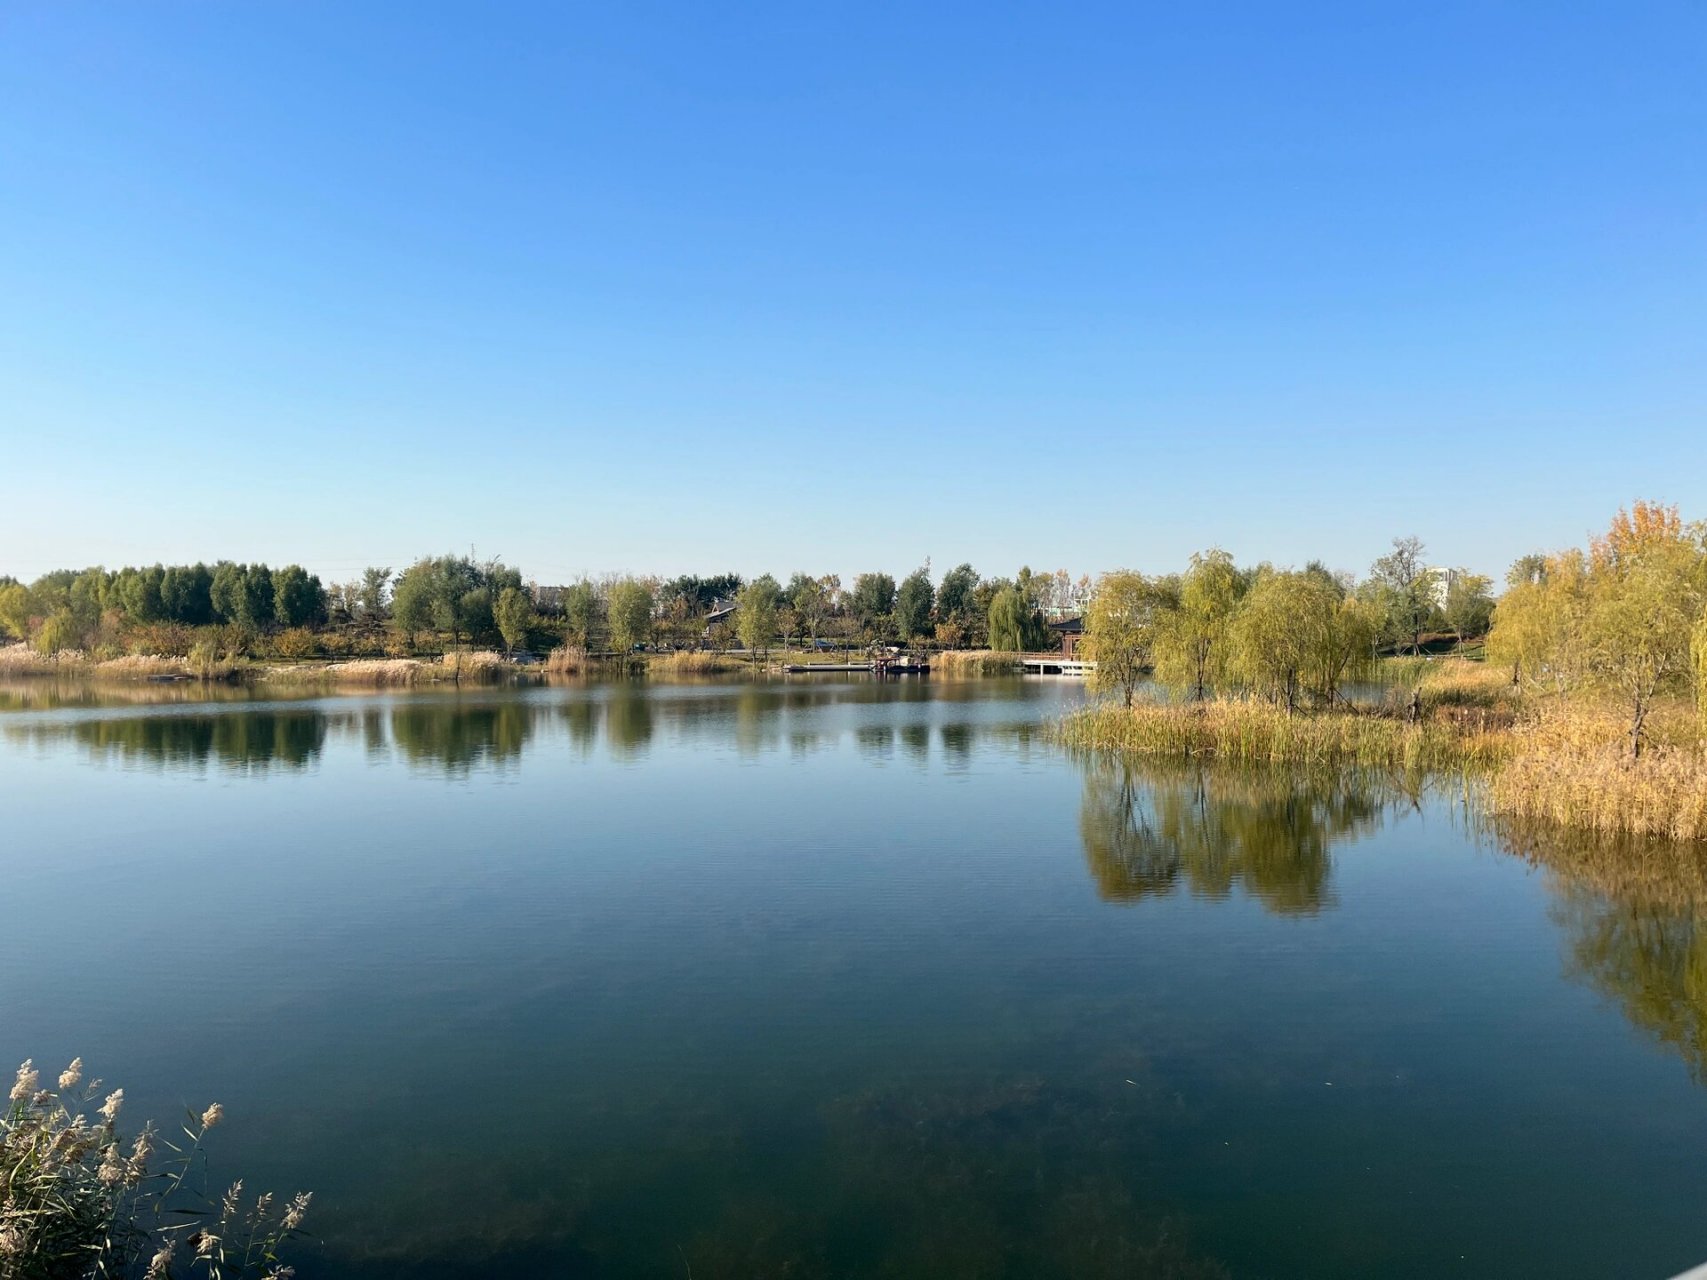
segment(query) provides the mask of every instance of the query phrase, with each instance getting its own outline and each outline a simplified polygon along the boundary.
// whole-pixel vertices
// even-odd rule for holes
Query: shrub
[[[293,627],[280,632],[273,641],[273,648],[278,657],[293,660],[305,659],[314,656],[319,650],[319,641],[313,632],[304,627]]]

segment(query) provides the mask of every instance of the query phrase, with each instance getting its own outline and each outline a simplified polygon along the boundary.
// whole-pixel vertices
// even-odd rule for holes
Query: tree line
[[[175,654],[212,633],[224,648],[305,656],[315,652],[484,643],[515,649],[566,644],[592,652],[628,652],[643,646],[743,645],[754,652],[796,643],[854,645],[887,642],[958,647],[1039,648],[1048,641],[1044,618],[1078,610],[1090,580],[1023,568],[1011,577],[984,577],[965,563],[934,579],[928,563],[899,580],[884,572],[861,573],[846,587],[839,576],[796,573],[784,583],[767,573],[749,581],[734,573],[664,579],[621,575],[544,587],[502,561],[447,555],[422,558],[397,574],[388,566],[372,566],[350,581],[328,584],[296,564],[282,568],[233,562],[53,571],[27,583],[0,576],[0,637],[28,642],[44,653],[77,650],[111,656],[125,651]]]
[[[1282,664],[1259,678],[1291,699],[1331,691],[1328,665],[1341,646],[1350,655],[1334,665],[1343,680],[1367,648],[1420,646],[1432,631],[1464,638],[1484,634],[1494,606],[1487,577],[1428,568],[1421,542],[1402,538],[1362,584],[1315,562],[1298,572],[1240,566],[1220,550],[1203,553],[1181,574],[1149,576],[1119,570],[1096,580],[1023,567],[1012,576],[984,576],[965,562],[936,577],[927,562],[899,580],[885,572],[861,573],[846,585],[838,575],[743,578],[735,573],[662,579],[621,575],[544,587],[500,560],[451,555],[422,558],[400,572],[374,565],[349,581],[327,584],[301,567],[231,562],[55,571],[28,583],[0,578],[0,632],[49,654],[60,651],[180,653],[211,633],[226,650],[305,656],[491,643],[511,650],[569,645],[590,652],[628,653],[639,647],[741,646],[758,653],[775,646],[890,643],[1019,652],[1053,647],[1048,621],[1083,615],[1105,657],[1101,681],[1126,686],[1128,674],[1156,666],[1176,673],[1199,694],[1227,678],[1239,651],[1241,677],[1257,681],[1256,658]],[[1234,643],[1224,635],[1236,609],[1240,616]]]

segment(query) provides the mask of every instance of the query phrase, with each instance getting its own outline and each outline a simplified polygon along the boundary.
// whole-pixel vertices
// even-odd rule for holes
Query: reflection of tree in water
[[[899,737],[902,747],[913,762],[921,765],[928,762],[932,730],[928,724],[916,723],[902,726],[899,731]]]
[[[533,732],[537,707],[520,700],[509,700],[488,705],[465,705],[454,701],[413,703],[396,707],[391,714],[391,734],[396,747],[410,763],[440,765],[448,772],[463,772],[478,763],[502,763],[518,758]]]
[[[560,712],[570,744],[583,759],[591,756],[596,745],[598,720],[598,708],[591,700],[582,697],[574,699],[563,705]]]
[[[1330,845],[1377,827],[1387,804],[1386,789],[1369,780],[1338,773],[1315,776],[1275,770],[1219,768],[1201,763],[1168,764],[1097,756],[1086,760],[1080,827],[1085,854],[1101,897],[1122,903],[1170,893],[1183,884],[1194,894],[1220,898],[1240,884],[1276,913],[1312,913],[1332,903]]]
[[[625,684],[614,688],[605,706],[606,744],[612,757],[631,759],[645,754],[654,732],[652,703],[643,685]]]
[[[1548,871],[1555,900],[1552,916],[1565,933],[1569,974],[1617,1003],[1632,1023],[1683,1056],[1696,1080],[1707,1085],[1707,848],[1643,839],[1605,836],[1496,820],[1493,830],[1504,847]]]
[[[42,738],[70,737],[95,753],[115,755],[133,762],[200,766],[210,761],[229,768],[264,768],[275,764],[289,768],[303,768],[318,758],[325,747],[328,718],[318,711],[244,711],[204,716],[144,716],[82,721],[36,728],[35,736]]]

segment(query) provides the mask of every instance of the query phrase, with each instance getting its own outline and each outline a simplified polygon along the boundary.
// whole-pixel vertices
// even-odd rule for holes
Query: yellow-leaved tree
[[[1152,664],[1157,637],[1164,625],[1163,618],[1175,605],[1166,583],[1127,569],[1104,574],[1098,581],[1084,616],[1084,647],[1095,665],[1090,677],[1091,688],[1100,691],[1120,690],[1125,706],[1131,706],[1135,688]]]
[[[1228,662],[1227,634],[1241,595],[1242,580],[1230,554],[1217,548],[1191,556],[1191,565],[1180,581],[1177,607],[1161,613],[1153,645],[1156,674],[1167,684],[1186,689],[1195,700],[1203,700],[1210,690],[1223,682]]]
[[[1629,512],[1619,511],[1608,533],[1591,544],[1588,603],[1583,622],[1588,673],[1593,682],[1620,699],[1627,706],[1630,758],[1640,758],[1647,720],[1654,698],[1686,683],[1691,672],[1694,642],[1707,599],[1707,552],[1701,527],[1684,525],[1676,509],[1638,501]]]

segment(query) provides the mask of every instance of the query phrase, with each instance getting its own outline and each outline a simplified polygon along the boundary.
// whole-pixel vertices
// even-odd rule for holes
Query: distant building
[[[1432,577],[1432,593],[1435,604],[1444,610],[1451,589],[1463,572],[1459,569],[1436,566],[1430,566],[1426,570]]]
[[[1074,659],[1083,636],[1083,617],[1073,617],[1066,619],[1048,622],[1047,626],[1050,631],[1060,638],[1061,656],[1066,659]]]
[[[704,617],[704,630],[707,637],[715,627],[723,625],[733,625],[737,608],[736,600],[714,596],[711,607]]]

